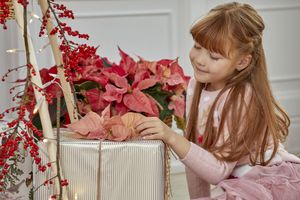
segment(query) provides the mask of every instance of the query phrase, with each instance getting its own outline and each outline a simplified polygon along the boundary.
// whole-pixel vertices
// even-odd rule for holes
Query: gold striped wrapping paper
[[[65,138],[61,140],[61,165],[63,172],[63,176],[68,180],[69,184],[67,187],[68,199],[73,200],[77,198],[79,200],[162,200],[165,198],[165,158],[165,146],[163,142],[154,140],[150,141],[144,140],[137,140],[122,142],[91,140]],[[50,196],[54,193],[54,186],[43,186],[34,194],[34,199],[39,200],[48,200]],[[37,187],[41,184],[48,178],[52,177],[49,170],[45,173],[34,173],[34,187]],[[48,162],[47,154],[43,154],[43,162]],[[41,149],[45,148],[43,144],[39,144]]]

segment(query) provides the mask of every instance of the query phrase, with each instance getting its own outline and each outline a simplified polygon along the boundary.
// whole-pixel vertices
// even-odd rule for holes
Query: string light
[[[29,23],[31,24],[32,23],[34,19],[36,19],[40,20],[40,17],[36,14],[34,12],[30,12],[30,18]]]
[[[40,19],[40,17],[36,14],[33,12],[31,12],[30,15],[31,17],[36,19]]]
[[[74,200],[78,200],[78,195],[79,194],[75,193],[74,198]]]
[[[40,53],[50,45],[50,42],[48,42],[48,43],[41,47],[37,52],[38,53]]]
[[[24,52],[24,50],[20,49],[13,48],[15,49],[10,49],[6,50],[7,53],[11,53]]]

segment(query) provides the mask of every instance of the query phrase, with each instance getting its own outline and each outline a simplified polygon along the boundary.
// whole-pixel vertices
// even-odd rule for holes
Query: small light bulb
[[[40,98],[36,104],[33,111],[33,114],[36,114],[38,111],[40,107],[44,100],[44,98]]]
[[[40,19],[40,17],[36,14],[33,12],[30,13],[30,14],[33,18]]]
[[[76,192],[74,195],[74,200],[78,200],[78,196]]]
[[[16,53],[17,51],[17,49],[10,49],[5,51],[8,53]]]

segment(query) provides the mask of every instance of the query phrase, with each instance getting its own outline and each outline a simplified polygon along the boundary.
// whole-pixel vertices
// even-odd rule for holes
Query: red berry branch
[[[38,141],[43,140],[43,134],[32,122],[37,101],[33,96],[33,88],[41,93],[46,99],[49,104],[53,103],[53,98],[60,98],[62,95],[53,95],[46,91],[47,87],[40,87],[31,81],[31,77],[37,75],[31,63],[29,49],[27,23],[27,11],[29,0],[18,0],[18,3],[22,5],[24,9],[23,15],[24,23],[24,28],[23,33],[25,46],[26,60],[26,64],[21,66],[10,69],[2,76],[2,81],[5,81],[9,74],[22,69],[26,69],[26,77],[23,79],[19,79],[14,82],[15,85],[10,88],[10,93],[13,94],[12,100],[16,105],[9,108],[0,114],[0,119],[6,127],[0,131],[0,138],[2,143],[0,149],[0,192],[6,191],[10,186],[15,184],[17,180],[17,175],[21,173],[16,167],[20,159],[25,157],[19,152],[20,144],[23,144],[23,148],[28,151],[39,171],[44,172],[51,167],[51,163],[43,163],[39,153]],[[77,70],[79,61],[95,57],[97,48],[83,44],[75,43],[68,38],[73,37],[89,40],[88,34],[82,34],[62,21],[64,19],[74,19],[74,15],[72,10],[68,9],[65,5],[56,3],[54,0],[48,0],[48,7],[47,11],[42,18],[42,22],[39,34],[40,37],[46,34],[45,29],[48,21],[52,15],[56,24],[49,34],[52,35],[57,34],[61,41],[60,48],[63,58],[63,66],[66,77],[71,77],[73,72]],[[6,23],[13,15],[12,2],[9,0],[0,0],[0,24],[2,24],[4,29],[7,29]],[[42,185],[37,187],[32,190],[34,192],[44,185],[53,184],[55,178],[59,178],[60,188],[68,185],[68,181],[61,177],[58,169],[58,174],[45,181]],[[61,193],[52,195],[52,198],[62,198]],[[8,120],[8,114],[15,116],[12,120]],[[57,84],[58,80],[51,84],[52,85]],[[55,161],[58,166],[60,164]]]
[[[9,185],[15,185],[16,174],[19,174],[19,172],[16,168],[19,157],[23,157],[18,150],[19,150],[19,145],[21,142],[24,144],[24,148],[29,151],[31,156],[40,169],[43,169],[45,166],[40,163],[41,159],[38,151],[38,147],[35,140],[34,135],[41,137],[42,135],[41,131],[35,128],[32,124],[30,118],[27,117],[28,107],[26,107],[26,95],[29,87],[31,83],[30,79],[31,77],[31,70],[33,76],[35,74],[32,68],[29,52],[27,33],[27,9],[28,1],[19,0],[18,2],[24,7],[23,17],[24,21],[24,38],[26,53],[26,62],[27,64],[8,71],[4,76],[2,80],[5,80],[9,72],[16,71],[26,65],[27,70],[27,75],[24,84],[21,84],[14,86],[10,89],[10,93],[13,93],[13,90],[18,87],[24,87],[23,91],[23,95],[21,99],[17,102],[17,106],[13,107],[10,109],[6,109],[6,111],[0,115],[0,119],[4,118],[6,113],[17,112],[17,117],[9,122],[6,123],[7,129],[0,132],[2,143],[0,150],[0,190],[5,191]],[[11,10],[10,7],[7,7],[8,1],[2,2],[1,7],[2,12],[6,14],[0,19],[1,23],[5,24],[6,19],[9,14]],[[15,95],[12,100],[15,101]]]

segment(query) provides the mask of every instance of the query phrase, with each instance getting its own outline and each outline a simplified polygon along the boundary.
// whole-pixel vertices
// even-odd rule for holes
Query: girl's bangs
[[[229,27],[225,19],[225,14],[224,16],[220,16],[208,15],[207,17],[202,19],[195,24],[192,28],[190,32],[191,33],[194,40],[196,42],[204,48],[212,52],[218,53],[225,57],[229,58],[230,57],[231,47],[232,42],[231,41],[231,34],[228,28]]]

